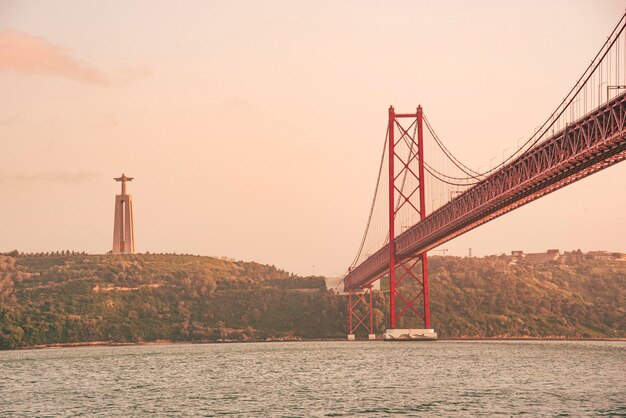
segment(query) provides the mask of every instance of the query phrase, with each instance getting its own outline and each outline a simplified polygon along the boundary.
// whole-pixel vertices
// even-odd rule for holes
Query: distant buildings
[[[522,250],[517,250],[511,251],[511,256],[517,259],[523,259],[527,262],[534,263],[541,263],[558,260],[561,255],[559,249],[551,249],[544,253],[531,253],[525,254]]]
[[[602,251],[591,251],[586,254],[586,256],[595,260],[615,260],[626,261],[626,254],[622,253]]]
[[[566,253],[561,254],[560,250],[556,249],[550,249],[543,253],[530,253],[526,254],[520,250],[515,250],[511,251],[511,256],[515,262],[522,259],[526,262],[535,263],[542,263],[561,259],[568,254]],[[626,261],[626,254],[617,252],[597,251],[591,251],[587,253],[579,253],[587,258],[595,260],[602,260],[611,261],[615,260]]]

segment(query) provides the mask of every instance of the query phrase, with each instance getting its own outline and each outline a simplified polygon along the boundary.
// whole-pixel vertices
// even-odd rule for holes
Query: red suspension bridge
[[[589,65],[566,96],[535,133],[520,147],[500,164],[483,172],[469,168],[450,152],[427,119],[421,106],[413,113],[397,113],[393,107],[389,108],[387,128],[376,187],[365,232],[355,258],[343,279],[344,290],[349,293],[349,339],[354,338],[354,332],[362,326],[373,338],[372,284],[384,276],[389,280],[389,322],[384,338],[437,338],[431,327],[429,304],[427,251],[493,219],[565,186],[626,159],[626,13],[620,20]],[[416,323],[423,324],[423,329],[413,329]]]

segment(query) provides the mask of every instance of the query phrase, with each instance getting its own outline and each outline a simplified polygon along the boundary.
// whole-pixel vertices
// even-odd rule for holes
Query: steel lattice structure
[[[390,326],[395,329],[398,319],[406,313],[411,312],[424,321],[426,329],[430,327],[430,317],[428,285],[427,253],[423,252],[409,257],[398,257],[397,253],[395,223],[400,211],[404,206],[408,210],[418,214],[421,220],[426,220],[425,197],[423,122],[423,111],[420,105],[415,114],[397,114],[392,106],[389,110],[388,125],[388,134],[389,182],[388,189],[389,239],[388,252],[390,304]],[[417,284],[419,291],[413,295],[403,294],[398,287],[404,279],[412,280]],[[399,146],[403,143],[408,147],[408,154],[404,155],[399,150]],[[407,176],[418,181],[414,184],[405,188]],[[418,276],[415,272],[417,263],[421,263],[422,277]],[[403,301],[404,307],[400,310],[397,305],[397,301]],[[403,125],[402,121],[408,121],[409,126]],[[413,125],[416,129],[411,132]],[[398,138],[394,135],[398,131]],[[421,308],[417,308],[420,301]]]
[[[626,93],[622,93],[525,152],[520,156],[427,216],[391,241],[396,247],[387,244],[350,271],[343,279],[346,292],[363,289],[389,271],[391,258],[395,257],[391,265],[413,258],[459,235],[536,199],[626,159]],[[390,247],[395,248],[394,256],[390,257]]]

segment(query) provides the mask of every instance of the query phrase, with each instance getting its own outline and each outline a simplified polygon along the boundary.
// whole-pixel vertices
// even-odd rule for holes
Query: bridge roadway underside
[[[438,209],[397,237],[395,241],[397,258],[402,260],[427,251],[451,239],[493,219],[556,190],[626,159],[626,96],[625,92],[571,124],[561,131],[530,149],[519,157]],[[389,268],[389,246],[384,246],[356,267],[344,278],[345,291],[362,289],[386,274]]]

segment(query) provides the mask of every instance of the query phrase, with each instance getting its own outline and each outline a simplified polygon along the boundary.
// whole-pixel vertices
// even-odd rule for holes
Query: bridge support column
[[[398,335],[411,336],[405,339],[430,339],[434,332],[430,328],[429,296],[428,291],[428,267],[426,252],[416,255],[404,255],[396,245],[396,226],[403,233],[402,229],[411,225],[396,225],[397,220],[410,219],[417,214],[422,222],[426,217],[423,136],[423,112],[420,105],[414,114],[396,114],[393,106],[389,108],[388,130],[389,206],[389,279],[390,327],[385,334],[385,339],[398,339],[394,330],[401,331]],[[425,328],[409,328],[397,329],[398,326],[414,325],[422,320]],[[418,274],[418,265],[421,261],[421,274]],[[417,330],[429,330],[429,332],[408,332]],[[405,278],[409,279],[400,288],[400,284]],[[412,313],[413,319],[402,317]],[[426,338],[418,337],[428,335]]]
[[[349,328],[348,340],[351,341],[355,340],[355,334],[359,327],[363,327],[368,333],[368,339],[372,340],[376,338],[373,329],[373,307],[372,286],[370,286],[361,291],[350,290],[348,302]]]

